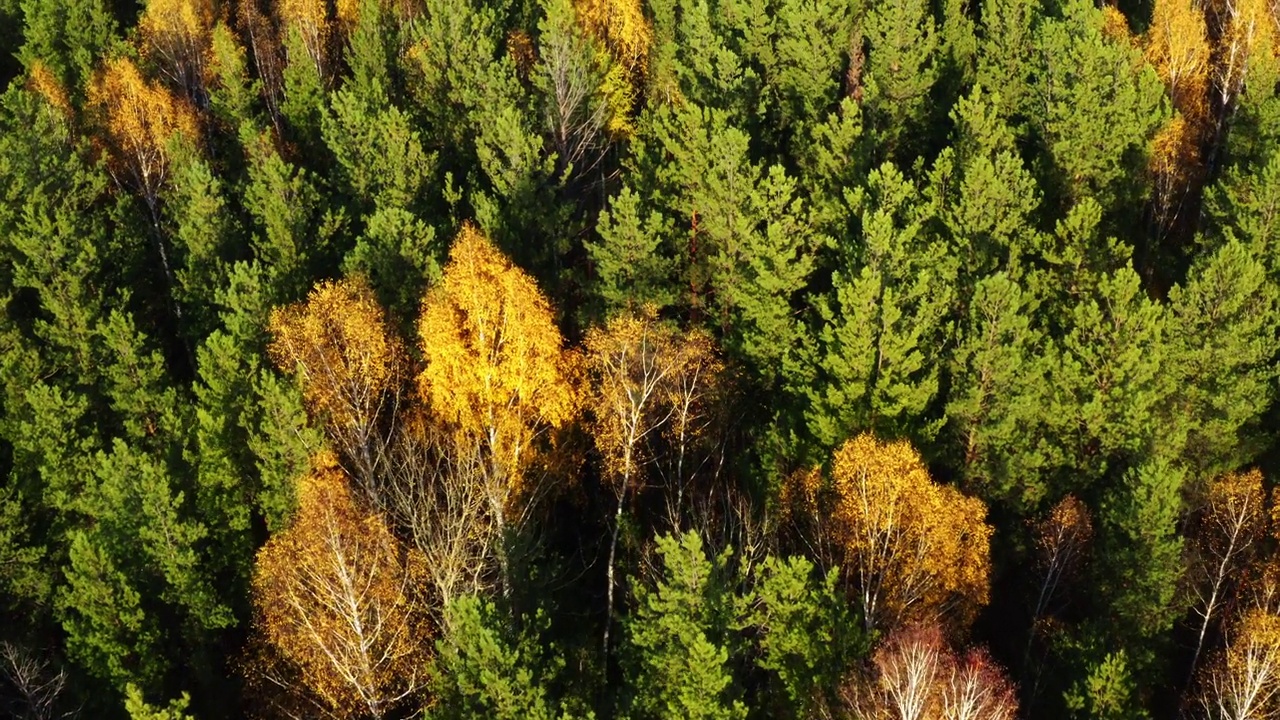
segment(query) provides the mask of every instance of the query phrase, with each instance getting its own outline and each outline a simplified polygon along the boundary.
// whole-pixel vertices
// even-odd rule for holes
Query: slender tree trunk
[[[612,533],[607,569],[607,610],[603,640],[603,649],[606,660],[608,656],[610,647],[610,635],[614,611],[615,571],[616,553],[620,532],[620,526],[625,497],[625,484],[622,492],[618,496],[618,502],[615,513],[615,521]]]
[[[1198,635],[1197,644],[1190,665],[1188,676],[1188,686],[1193,680],[1198,661],[1203,649],[1203,643],[1217,603],[1225,575],[1228,569],[1227,565],[1233,553],[1235,544],[1234,540],[1224,553],[1216,575],[1211,593],[1203,615],[1203,619]]]

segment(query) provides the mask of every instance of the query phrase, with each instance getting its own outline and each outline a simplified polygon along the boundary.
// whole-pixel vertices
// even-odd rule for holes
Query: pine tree
[[[335,158],[345,193],[354,207],[365,213],[378,209],[396,209],[413,210],[420,207],[428,180],[434,175],[435,155],[424,151],[419,132],[413,129],[409,116],[393,106],[380,106],[372,102],[358,89],[344,89],[334,94],[321,124],[324,140]]]
[[[96,64],[118,40],[118,23],[104,0],[76,0],[69,2],[58,0],[25,0],[22,5],[25,28],[22,36],[24,42],[18,53],[25,67],[31,69],[37,61],[48,67],[57,81],[64,87],[80,89],[90,77]]]
[[[673,276],[674,264],[665,245],[674,234],[670,221],[658,212],[647,210],[641,199],[641,195],[627,185],[610,200],[608,209],[601,212],[597,229],[598,241],[586,240],[585,247],[593,264],[594,292],[607,314],[623,310],[633,311],[650,305],[660,312],[674,304],[679,292]]]
[[[1040,199],[1037,185],[1018,154],[1013,131],[997,113],[1002,100],[978,87],[967,97],[961,98],[951,112],[957,128],[953,152],[934,161],[932,192],[936,194],[942,220],[963,257],[961,284],[967,288],[994,271],[1005,270],[1016,276],[1021,275],[1026,256],[1038,245],[1036,227]]]
[[[529,631],[540,629],[536,626],[515,633],[499,611],[489,602],[473,596],[463,596],[447,606],[444,635],[438,643],[440,671],[433,678],[432,690],[438,702],[425,715],[430,720],[462,720],[480,716],[504,720],[552,720],[570,715],[557,713],[555,699],[549,696],[547,681],[563,671],[564,662],[540,642],[536,634]]]
[[[1060,342],[1058,362],[1048,375],[1053,392],[1045,417],[1051,419],[1068,468],[1072,469],[1071,487],[1059,488],[1059,492],[1080,489],[1114,469],[1118,458],[1145,458],[1156,446],[1174,450],[1184,441],[1180,428],[1165,423],[1162,413],[1174,387],[1170,368],[1167,310],[1143,295],[1136,273],[1127,268],[1102,279],[1096,296],[1076,304],[1069,329]]]
[[[1277,357],[1276,320],[1277,288],[1260,261],[1239,243],[1229,242],[1193,268],[1186,284],[1170,291],[1173,364],[1179,379],[1179,389],[1170,412],[1170,425],[1185,427],[1186,443],[1183,457],[1194,477],[1203,478],[1243,465],[1262,447],[1261,426],[1273,393]]]
[[[878,144],[885,149],[879,157],[912,157],[915,151],[923,149],[915,139],[922,133],[926,138],[931,129],[929,94],[938,77],[940,60],[938,31],[928,4],[919,0],[880,0],[871,5],[865,20],[865,32],[869,48],[866,81],[867,89],[866,104],[877,131]]]
[[[1175,602],[1184,569],[1182,558],[1184,541],[1177,531],[1183,508],[1182,497],[1185,472],[1164,458],[1154,456],[1127,473],[1123,486],[1114,488],[1105,499],[1102,507],[1099,557],[1105,559],[1098,567],[1100,600],[1106,614],[1115,619],[1115,624],[1098,630],[1120,644],[1133,664],[1132,672],[1145,685],[1167,667],[1170,633],[1181,611]]]
[[[976,77],[976,84],[991,91],[998,90],[999,94],[993,96],[999,116],[1021,134],[1026,122],[1036,116],[1034,107],[1035,99],[1034,76],[1036,64],[1036,30],[1044,12],[1040,0],[983,0],[980,13],[981,28]]]
[[[1050,490],[1038,476],[1052,467],[1057,457],[1048,441],[1044,411],[1046,375],[1053,360],[1042,332],[1032,324],[1033,298],[1005,274],[995,274],[979,281],[969,305],[969,317],[960,334],[950,368],[951,382],[946,413],[956,451],[956,460],[966,488],[993,503],[1003,503],[1021,514],[1035,508]]]
[[[872,173],[866,190],[853,197],[861,219],[862,245],[845,249],[833,281],[833,297],[820,307],[824,324],[820,337],[820,382],[810,390],[809,430],[820,443],[830,448],[859,431],[872,428],[894,435],[907,432],[928,440],[936,431],[936,423],[925,417],[938,391],[940,366],[936,350],[947,341],[952,331],[948,315],[953,299],[956,264],[946,244],[932,235],[927,207],[913,206],[910,201],[917,190],[890,164]]]
[[[635,584],[637,608],[627,624],[627,647],[623,650],[632,694],[629,715],[638,718],[679,717],[702,720],[728,720],[746,718],[747,708],[734,696],[736,691],[729,667],[731,634],[742,612],[724,583],[729,554],[708,558],[699,537],[691,532],[681,537],[663,536],[657,542],[663,573],[655,588]]]
[[[776,696],[773,700],[774,717],[811,718],[834,705],[835,689],[853,661],[867,652],[867,638],[858,632],[858,624],[838,590],[838,570],[832,569],[823,577],[808,559],[795,557],[783,559],[770,557],[760,567],[760,578],[755,590],[749,624],[762,630],[758,640],[760,651],[755,661],[757,666],[769,673]]]
[[[812,229],[807,209],[797,196],[796,182],[779,166],[762,167],[750,161],[748,135],[729,124],[729,117],[721,111],[691,107],[675,111],[660,111],[656,129],[658,143],[641,162],[657,164],[659,189],[654,194],[662,198],[666,217],[675,228],[688,228],[687,236],[676,235],[668,241],[687,292],[681,303],[692,317],[719,329],[728,350],[747,361],[758,373],[765,388],[779,388],[788,383],[803,387],[799,360],[808,345],[807,333],[793,306],[793,296],[807,285],[817,249],[826,241]]]
[[[1169,114],[1158,77],[1133,46],[1104,34],[1104,13],[1086,2],[1071,0],[1064,5],[1062,19],[1048,19],[1039,25],[1036,35],[1036,73],[1043,79],[1036,85],[1038,110],[1034,121],[1054,163],[1054,180],[1062,186],[1066,198],[1077,200],[1087,196],[1096,198],[1104,208],[1125,208],[1142,199],[1145,191],[1142,175],[1150,140]]]

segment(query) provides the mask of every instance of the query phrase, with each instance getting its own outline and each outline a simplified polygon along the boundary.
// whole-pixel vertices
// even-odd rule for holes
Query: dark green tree
[[[810,432],[823,446],[832,447],[861,430],[872,428],[890,435],[905,433],[928,440],[937,432],[939,421],[927,416],[939,389],[940,351],[950,340],[954,330],[949,314],[954,299],[957,267],[954,251],[932,231],[930,206],[913,203],[919,191],[895,168],[887,163],[869,176],[867,188],[855,193],[851,202],[859,211],[862,241],[856,246],[840,248],[840,263],[834,275],[832,296],[820,307],[823,321],[818,359],[821,380],[809,390],[811,405],[808,421]]]
[[[1148,191],[1145,174],[1149,141],[1168,118],[1169,110],[1159,78],[1134,46],[1103,33],[1104,13],[1085,0],[1069,0],[1063,4],[1061,18],[1046,19],[1037,26],[1035,72],[1037,77],[1034,121],[1052,164],[1050,176],[1065,200],[1072,201],[1088,196],[1096,199],[1112,214],[1119,212],[1131,220]]]
[[[739,627],[744,610],[728,585],[728,552],[709,559],[697,534],[690,532],[680,538],[665,536],[657,539],[657,551],[662,561],[662,575],[653,587],[635,583],[636,608],[626,623],[626,646],[622,649],[629,685],[628,715],[637,719],[678,717],[702,720],[745,719],[747,709],[740,699],[729,664],[733,632]]]
[[[880,159],[891,157],[908,159],[921,150],[921,134],[928,135],[932,129],[932,117],[935,107],[930,101],[930,92],[939,76],[940,53],[938,32],[929,4],[923,0],[877,0],[868,10],[865,20],[866,41],[869,47],[865,81],[868,112],[876,131]]]

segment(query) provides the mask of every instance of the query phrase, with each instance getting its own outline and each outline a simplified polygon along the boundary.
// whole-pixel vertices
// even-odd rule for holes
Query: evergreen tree
[[[1171,337],[1174,343],[1172,371],[1178,374],[1180,390],[1173,398],[1170,425],[1185,427],[1186,444],[1183,457],[1194,478],[1208,478],[1248,463],[1265,443],[1260,425],[1274,395],[1277,351],[1277,287],[1261,263],[1240,243],[1230,242],[1192,269],[1186,285],[1171,290]]]
[[[1040,0],[983,0],[981,7],[981,29],[977,59],[976,81],[979,86],[999,93],[991,97],[1000,117],[1021,135],[1027,122],[1038,116],[1035,107],[1036,33],[1043,14],[1043,6]]]
[[[949,314],[954,298],[956,264],[950,248],[932,232],[928,207],[911,204],[916,188],[891,165],[885,165],[870,175],[867,188],[854,196],[862,228],[861,246],[841,248],[841,264],[833,277],[834,292],[827,304],[820,306],[823,322],[819,356],[820,382],[809,391],[812,405],[808,421],[810,431],[821,444],[830,447],[860,431],[871,427],[890,435],[908,434],[925,439],[932,438],[939,425],[926,416],[939,390],[939,351],[953,332]]]
[[[1142,687],[1150,687],[1167,667],[1170,632],[1182,609],[1175,603],[1183,571],[1183,540],[1177,531],[1181,514],[1184,471],[1157,455],[1127,473],[1123,485],[1112,490],[1104,500],[1101,515],[1102,525],[1099,574],[1100,600],[1107,626],[1098,628],[1097,632],[1122,648],[1132,664],[1132,671]]]
[[[691,532],[680,538],[667,536],[657,539],[657,550],[662,559],[663,575],[653,589],[637,583],[635,591],[637,607],[627,625],[627,647],[623,650],[630,681],[629,715],[638,718],[676,717],[724,720],[746,717],[746,708],[738,698],[729,667],[732,636],[743,612],[726,584],[727,553],[709,559],[698,536]]]
[[[757,666],[769,673],[774,696],[768,706],[779,717],[808,718],[834,706],[835,689],[855,659],[868,653],[867,638],[858,632],[860,624],[851,615],[848,605],[838,590],[838,571],[833,569],[824,577],[817,573],[812,562],[798,557],[782,559],[770,557],[760,566],[760,578],[755,588],[749,623],[760,630]]]
[[[672,222],[659,213],[645,210],[641,203],[641,196],[629,187],[624,187],[610,202],[608,209],[601,212],[597,230],[599,241],[586,241],[586,250],[593,263],[594,291],[607,312],[651,306],[660,311],[674,305],[680,293],[673,277],[674,261],[665,252],[664,244],[674,235]]]
[[[1051,346],[1033,323],[1031,310],[1034,300],[1017,283],[1001,272],[980,280],[969,305],[969,317],[959,335],[950,368],[951,384],[946,412],[956,453],[955,461],[968,488],[990,502],[1000,502],[1021,513],[1036,508],[1049,491],[1041,476],[1061,459],[1052,444],[1052,423],[1045,418],[1047,375],[1053,361]]]
[[[1176,448],[1183,442],[1177,428],[1164,424],[1161,413],[1174,386],[1167,333],[1168,321],[1166,309],[1147,298],[1141,290],[1136,273],[1128,268],[1102,278],[1096,295],[1075,306],[1071,325],[1061,340],[1056,365],[1049,371],[1049,385],[1054,389],[1046,417],[1051,418],[1075,487],[1060,488],[1059,492],[1078,489],[1116,469],[1124,471],[1122,458],[1143,458],[1155,447]]]
[[[1123,38],[1115,38],[1104,32],[1104,12],[1081,0],[1068,0],[1062,8],[1063,18],[1047,19],[1037,26],[1035,71],[1038,76],[1035,123],[1053,166],[1048,175],[1067,199],[1096,198],[1106,209],[1124,214],[1131,222],[1147,192],[1143,176],[1150,140],[1169,116],[1163,89],[1154,71],[1142,61],[1140,52]]]
[[[959,100],[951,113],[957,128],[955,145],[934,163],[931,189],[940,208],[941,219],[960,251],[962,259],[962,286],[969,288],[980,279],[998,270],[1006,270],[1017,277],[1022,274],[1027,255],[1039,245],[1036,228],[1039,194],[1034,180],[1019,157],[1013,131],[996,113],[1001,101],[999,95],[992,96],[979,87],[969,96]]]
[[[118,22],[105,0],[74,0],[67,2],[56,0],[21,0],[24,22],[23,43],[18,55],[28,71],[38,64],[45,65],[61,85],[78,91],[89,78],[96,64],[118,40]]]
[[[561,703],[549,692],[548,681],[565,670],[564,660],[554,653],[554,648],[544,646],[538,635],[545,627],[539,625],[541,618],[525,618],[534,625],[521,632],[513,631],[492,603],[475,597],[463,596],[447,607],[443,635],[438,641],[437,673],[432,689],[437,699],[437,707],[427,710],[427,717],[433,720],[459,720],[481,716],[504,720],[552,720],[563,717],[583,717],[559,711]]]
[[[938,33],[929,4],[920,0],[877,0],[868,10],[865,21],[865,33],[869,47],[866,80],[866,102],[877,131],[878,145],[884,149],[879,157],[909,158],[924,148],[919,138],[932,132],[930,93],[938,77],[940,61]]]

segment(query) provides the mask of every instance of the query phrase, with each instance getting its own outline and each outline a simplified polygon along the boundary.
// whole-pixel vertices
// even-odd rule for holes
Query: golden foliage
[[[1280,711],[1280,616],[1260,610],[1249,610],[1241,619],[1229,635],[1227,645],[1207,668],[1201,679],[1198,701],[1204,716],[1216,720],[1245,720],[1275,717]]]
[[[508,54],[512,60],[520,77],[528,78],[537,60],[537,54],[535,44],[527,32],[521,29],[513,29],[507,34],[506,46]]]
[[[1149,161],[1149,168],[1160,184],[1176,187],[1186,185],[1197,168],[1200,154],[1197,129],[1182,115],[1178,113],[1153,137]]]
[[[258,553],[251,590],[259,630],[277,656],[289,665],[301,682],[338,717],[380,717],[398,702],[421,690],[425,682],[428,635],[424,616],[412,594],[421,564],[400,546],[377,515],[360,508],[346,477],[331,457],[319,457],[314,472],[299,482],[297,515],[289,528],[271,538]]]
[[[418,390],[432,412],[470,442],[484,447],[491,479],[505,504],[524,491],[524,472],[531,461],[531,445],[546,429],[561,427],[576,414],[576,398],[567,376],[573,356],[564,351],[549,302],[529,276],[519,269],[473,226],[465,225],[453,245],[440,282],[427,293],[418,326],[426,367],[418,377]]]
[[[207,0],[149,0],[139,21],[139,28],[145,40],[149,41],[161,36],[172,34],[194,38],[206,35],[212,26],[213,16],[212,4]]]
[[[600,83],[600,94],[604,98],[608,113],[605,129],[612,138],[627,138],[634,134],[634,125],[632,115],[636,100],[636,88],[629,79],[622,64],[610,63]]]
[[[1228,545],[1250,544],[1262,531],[1264,502],[1263,477],[1259,469],[1255,468],[1247,471],[1229,473],[1212,481],[1206,490],[1198,535],[1216,554],[1226,551]]]
[[[1145,57],[1163,81],[1177,114],[1153,137],[1148,166],[1155,183],[1155,210],[1160,225],[1167,226],[1172,222],[1184,197],[1202,172],[1200,146],[1202,141],[1211,131],[1209,87],[1212,53],[1205,16],[1198,0],[1156,0],[1150,27],[1145,36]]]
[[[349,28],[354,26],[359,20],[362,7],[365,0],[335,0],[335,14],[338,21],[342,26]]]
[[[1199,635],[1191,663],[1194,672],[1210,626],[1230,603],[1255,569],[1249,560],[1263,531],[1265,519],[1263,481],[1260,471],[1255,469],[1247,472],[1230,473],[1214,480],[1207,486],[1200,508],[1192,518],[1188,574],[1193,610],[1200,619]],[[1269,583],[1265,572],[1260,578],[1263,591]]]
[[[992,528],[985,523],[986,507],[979,499],[968,497],[951,487],[934,483],[916,450],[906,441],[882,442],[865,433],[841,446],[834,455],[829,480],[816,471],[799,477],[810,512],[819,516],[825,541],[834,546],[837,561],[859,595],[868,627],[887,629],[913,622],[943,622],[954,629],[964,628],[989,600],[990,542]]]
[[[1041,564],[1051,568],[1064,564],[1072,565],[1092,539],[1093,531],[1091,515],[1086,505],[1073,495],[1069,495],[1053,507],[1048,516],[1036,528],[1036,546]]]
[[[1107,3],[1102,9],[1103,15],[1102,31],[1103,35],[1119,43],[1130,45],[1136,44],[1136,40],[1133,35],[1126,17],[1118,8]]]
[[[276,6],[279,19],[286,31],[296,31],[302,40],[307,53],[317,70],[322,80],[328,77],[326,70],[326,44],[328,43],[330,31],[327,6],[324,0],[279,0]]]
[[[1212,74],[1221,105],[1228,109],[1243,89],[1251,66],[1258,62],[1275,60],[1273,56],[1277,49],[1277,27],[1270,0],[1215,0],[1209,8],[1217,31],[1216,49]]]
[[[616,60],[624,66],[629,74],[640,78],[645,72],[653,38],[653,31],[649,20],[644,16],[642,0],[577,0],[575,4],[579,21],[595,38],[609,48]]]
[[[407,362],[403,347],[388,325],[383,310],[366,281],[360,278],[319,283],[305,302],[274,310],[268,325],[273,338],[268,351],[279,368],[297,374],[305,400],[312,415],[323,419],[333,442],[355,466],[357,477],[369,484],[383,461],[381,426],[396,409]]]
[[[641,313],[621,315],[589,331],[585,340],[588,405],[592,412],[592,436],[604,462],[604,478],[615,491],[620,507],[626,495],[644,482],[639,468],[657,462],[675,497],[668,498],[671,511],[678,514],[694,461],[691,450],[702,438],[709,424],[723,380],[723,367],[710,337],[699,331],[684,332],[659,322],[651,307]]]
[[[1164,82],[1175,108],[1197,129],[1203,129],[1208,119],[1208,90],[1211,50],[1205,17],[1196,0],[1157,0],[1146,36],[1146,57]]]
[[[311,31],[326,28],[328,21],[327,9],[323,0],[279,0],[276,5],[280,20],[288,26]],[[344,0],[345,5],[349,8],[357,4],[352,0]]]
[[[65,119],[73,118],[73,110],[65,89],[62,84],[42,61],[35,60],[30,64],[29,77],[30,88],[39,95],[56,111]]]
[[[212,0],[149,0],[139,21],[143,53],[153,60],[174,85],[193,95],[206,83],[205,75],[211,50],[211,31],[214,19]]]
[[[180,134],[193,140],[198,139],[198,127],[195,113],[188,104],[159,84],[147,82],[131,59],[120,57],[108,60],[89,87],[88,102],[102,114],[115,171],[125,173],[153,207],[159,190],[166,180],[171,160],[168,145],[173,137]]]

